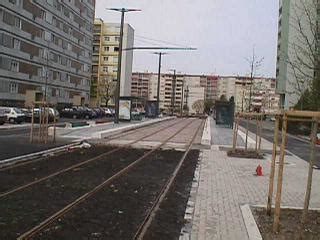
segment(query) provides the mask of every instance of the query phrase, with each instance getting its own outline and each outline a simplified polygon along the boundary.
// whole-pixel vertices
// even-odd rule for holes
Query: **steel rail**
[[[117,138],[125,135],[131,132],[137,131],[137,132],[143,129],[148,129],[146,128],[151,127],[154,125],[158,123],[157,121],[146,126],[141,126],[137,128],[125,130],[124,132],[112,134],[109,136],[105,138],[104,138],[106,142],[108,142]],[[39,162],[48,159],[45,157],[40,157],[40,158],[22,161],[21,162],[21,163],[14,164],[14,162],[13,161],[12,165],[1,167],[1,163],[0,166],[0,172],[6,171],[7,170],[16,168],[20,167],[33,163]],[[174,119],[173,117],[173,119],[169,119],[165,121],[164,121],[160,123],[170,122],[176,119]],[[63,154],[63,151],[59,152],[58,151],[58,155]],[[80,143],[79,144],[80,146]]]
[[[185,152],[175,169],[171,176],[161,190],[156,200],[148,212],[147,216],[145,218],[139,227],[133,239],[142,240],[144,236],[156,215],[157,211],[159,210],[160,206],[170,189],[175,179],[181,168],[181,167],[190,151],[197,136],[201,128],[203,127],[204,121],[202,121],[199,125],[197,129],[189,142]]]
[[[82,162],[75,164],[63,169],[50,174],[46,176],[33,181],[23,185],[19,186],[7,191],[0,193],[0,198],[2,198],[9,195],[27,188],[44,181],[57,176],[63,173],[67,172],[71,170],[100,159],[109,155],[113,153],[115,153],[136,143],[142,140],[160,132],[169,127],[171,127],[184,121],[186,120],[184,119],[181,121],[179,121],[169,125],[170,126],[165,126],[136,140],[133,141],[122,146],[120,146],[105,153],[103,153],[97,156]]]
[[[56,220],[60,218],[78,205],[94,195],[100,190],[112,182],[112,181],[126,173],[138,164],[143,160],[162,147],[170,140],[180,133],[182,131],[191,124],[195,120],[192,120],[173,134],[167,138],[158,145],[136,160],[103,182],[95,187],[90,191],[75,200],[60,210],[43,221],[38,225],[34,227],[17,238],[17,240],[25,240],[29,239],[33,237],[42,230]]]

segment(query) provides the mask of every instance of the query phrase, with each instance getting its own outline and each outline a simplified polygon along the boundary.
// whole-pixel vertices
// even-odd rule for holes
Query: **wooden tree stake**
[[[271,166],[269,182],[269,188],[267,204],[267,215],[270,216],[271,216],[272,201],[273,196],[274,184],[275,166],[276,159],[277,153],[278,140],[279,126],[279,117],[276,117],[275,127],[274,132],[274,139],[272,157]]]
[[[308,176],[306,193],[305,198],[304,207],[301,221],[303,225],[304,224],[306,223],[307,219],[308,212],[310,199],[311,193],[312,183],[313,169],[315,158],[315,148],[317,137],[318,123],[318,119],[314,119],[311,135],[311,150],[310,154],[309,167]]]
[[[288,120],[286,115],[284,115],[282,127],[282,140],[280,156],[279,162],[278,175],[277,189],[275,207],[273,230],[274,232],[278,232],[279,231],[280,221],[281,200],[282,188],[283,179],[284,161],[285,154],[286,142],[287,130]]]

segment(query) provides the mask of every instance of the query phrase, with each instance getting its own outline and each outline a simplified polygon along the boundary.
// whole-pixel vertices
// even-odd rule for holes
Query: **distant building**
[[[305,84],[300,83],[300,90],[296,88],[296,77],[306,80],[314,77],[314,68],[311,68],[313,60],[309,56],[313,55],[310,51],[310,47],[314,49],[314,54],[316,51],[314,38],[315,34],[312,30],[311,24],[316,26],[317,10],[319,15],[319,9],[314,4],[318,1],[308,0],[300,1],[302,0],[280,0],[279,12],[278,31],[277,65],[276,72],[276,91],[280,96],[280,106],[286,109],[294,106],[298,101],[302,93],[308,86]],[[298,62],[304,62],[299,64],[299,70],[292,68]],[[309,23],[311,18],[314,22],[314,23]],[[297,60],[297,56],[299,56],[299,60]]]
[[[33,101],[43,100],[44,94],[49,103],[61,105],[72,104],[79,105],[88,104],[90,97],[91,66],[92,48],[92,35],[95,6],[95,0],[78,0],[61,2],[57,0],[2,0],[0,4],[0,105],[23,106],[30,106]]]
[[[218,99],[223,98],[227,99],[228,101],[231,97],[235,97],[235,86],[237,77],[229,76],[231,77],[228,76],[224,77],[219,77],[217,87],[217,95]]]
[[[180,112],[184,105],[187,105],[192,114],[196,111],[192,107],[193,103],[198,100],[214,99],[216,95],[217,82],[217,78],[209,78],[212,76],[196,75],[192,75],[176,74],[175,87],[173,87],[174,80],[174,76],[171,72],[170,74],[161,74],[160,83],[160,110],[168,113],[172,111],[172,105],[174,105],[174,112]],[[149,92],[147,100],[157,101],[158,78],[158,74],[144,72],[146,73],[141,73],[135,72],[132,77],[132,83],[131,92],[132,96],[141,97],[145,97],[147,88]]]
[[[217,90],[218,92],[218,79],[220,79],[216,76],[206,76],[206,80],[207,82],[205,90],[206,90],[206,99],[208,100],[212,100],[214,101],[218,99]]]
[[[150,80],[152,73],[133,73],[132,75],[131,92],[131,96],[142,98],[148,100],[149,98],[150,89],[151,87]],[[156,88],[155,91],[157,91]]]
[[[94,23],[94,27],[92,67],[91,106],[98,106],[105,105],[104,95],[109,94],[114,95],[115,88],[117,80],[119,43],[120,35],[120,24],[114,23],[107,23],[100,19],[95,19]],[[120,96],[130,96],[131,94],[132,71],[133,55],[133,50],[128,51],[123,51],[122,58],[120,89]],[[128,24],[124,24],[123,49],[132,48],[134,44],[134,29]],[[113,99],[109,102],[114,105]]]
[[[249,111],[262,112],[270,112],[277,110],[279,107],[279,95],[275,91],[276,84],[274,78],[254,78],[252,81],[250,77],[233,76],[220,76],[218,80],[218,91],[217,95],[219,100],[223,95],[227,101],[232,97],[234,97],[236,111],[240,112],[243,111]]]

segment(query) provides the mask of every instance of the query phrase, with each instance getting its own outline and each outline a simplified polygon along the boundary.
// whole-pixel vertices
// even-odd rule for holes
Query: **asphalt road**
[[[298,139],[289,135],[288,136],[288,141],[286,149],[288,150],[302,159],[308,162],[309,162],[310,154],[310,145],[306,140]],[[274,136],[274,122],[270,122],[266,121],[263,125],[263,128],[262,137],[266,139],[271,142],[273,142]],[[316,161],[315,163],[318,168],[320,168],[320,158],[319,160],[320,152],[320,147],[316,147]],[[254,132],[256,131],[256,124],[254,123],[249,123],[249,131]],[[246,127],[246,122],[242,121],[240,124],[241,126]],[[281,143],[281,132],[279,132],[279,143]]]
[[[56,143],[50,142],[46,144],[31,143],[29,142],[30,130],[30,126],[25,126],[27,127],[23,127],[8,129],[0,129],[0,161],[6,159],[23,155],[41,151],[45,150],[64,145],[70,143],[70,140],[62,139],[57,139]],[[56,124],[59,126],[64,126],[66,122],[77,122],[85,120],[64,119],[60,119],[59,123]],[[35,134],[38,134],[36,129]],[[37,125],[35,127],[37,130]]]

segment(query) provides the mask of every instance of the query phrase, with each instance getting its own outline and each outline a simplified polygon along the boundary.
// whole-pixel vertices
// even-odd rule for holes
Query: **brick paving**
[[[211,143],[215,145],[232,145],[233,129],[225,127],[226,126],[220,125],[216,125],[215,121],[213,118],[211,121],[211,135],[212,135],[211,139]],[[244,142],[243,139],[239,136],[238,135],[237,141],[237,145],[240,146],[244,146]]]
[[[205,240],[219,239],[226,240],[239,239],[244,240],[248,239],[248,236],[241,213],[240,206],[244,204],[266,204],[267,197],[270,163],[271,155],[267,155],[265,160],[256,160],[233,158],[227,157],[226,152],[220,151],[217,145],[213,145],[210,150],[203,150],[200,166],[200,174],[199,183],[195,200],[195,206],[190,239]],[[286,156],[286,162],[290,164],[285,165],[282,205],[286,206],[303,207],[305,190],[307,179],[308,166],[306,162],[294,156]],[[315,186],[320,180],[320,171],[315,169],[313,181],[314,185],[311,197],[310,207],[320,207],[320,190]],[[216,144],[224,144],[231,138],[217,133],[222,129],[215,128],[213,124],[212,135],[220,137],[218,141],[213,139]],[[264,172],[264,176],[260,177],[254,175],[258,163],[262,165]],[[272,144],[264,140],[263,147],[269,148]],[[250,134],[252,138],[255,135]],[[221,139],[225,136],[226,139]]]

